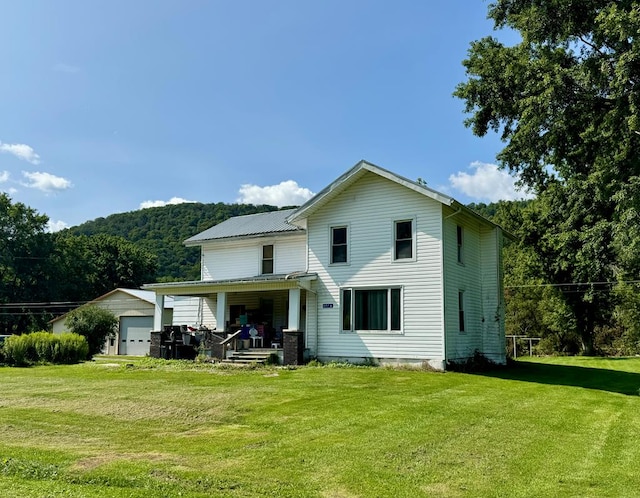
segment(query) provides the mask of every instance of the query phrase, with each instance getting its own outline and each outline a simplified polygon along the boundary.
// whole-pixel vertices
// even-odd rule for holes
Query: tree
[[[640,189],[632,187],[639,185],[640,167],[640,118],[640,47],[635,39],[640,31],[640,4],[635,1],[583,0],[498,0],[488,7],[496,29],[507,28],[520,32],[521,42],[507,47],[491,36],[472,43],[468,59],[463,62],[469,79],[457,87],[454,95],[464,100],[470,117],[465,122],[477,136],[482,136],[491,131],[499,132],[506,145],[498,155],[499,165],[519,174],[522,182],[539,195],[523,217],[527,225],[526,242],[540,254],[543,273],[550,282],[572,284],[571,291],[563,294],[575,317],[584,352],[592,353],[594,331],[612,319],[613,295],[603,282],[628,279],[640,268],[640,252],[627,250],[640,244],[640,234],[636,223],[640,217]]]
[[[101,352],[106,338],[115,333],[119,322],[117,317],[110,311],[95,305],[88,305],[77,308],[69,313],[66,319],[65,324],[71,332],[76,333],[85,337],[89,345],[88,359]]]
[[[51,237],[44,231],[49,218],[21,203],[13,203],[8,195],[0,192],[0,329],[5,333],[20,333],[35,329],[42,328],[42,317],[31,313],[29,308],[22,303],[43,301],[47,299],[48,267],[48,258],[51,247]]]
[[[157,260],[156,256],[121,237],[100,234],[94,236],[83,238],[93,269],[90,279],[90,283],[96,296],[103,294],[119,287],[138,288],[143,284],[154,281],[157,268]]]
[[[138,288],[143,284],[155,281],[157,266],[156,256],[121,237],[102,234],[91,236],[73,236],[68,233],[56,234],[52,271],[57,271],[59,277],[54,286],[59,300],[80,301],[92,299],[119,287]]]

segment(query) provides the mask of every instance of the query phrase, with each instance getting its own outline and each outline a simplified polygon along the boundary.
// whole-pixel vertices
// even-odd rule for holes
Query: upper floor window
[[[331,227],[331,264],[340,263],[347,263],[348,259],[348,251],[347,226]]]
[[[413,228],[413,220],[403,220],[401,221],[396,221],[394,225],[394,237],[395,241],[394,254],[394,260],[407,259],[414,259]]]
[[[463,263],[464,261],[463,246],[464,238],[463,229],[461,226],[457,225],[456,229],[457,235],[457,262],[459,263]]]
[[[262,248],[262,255],[261,274],[273,274],[274,270],[274,245],[263,245]]]

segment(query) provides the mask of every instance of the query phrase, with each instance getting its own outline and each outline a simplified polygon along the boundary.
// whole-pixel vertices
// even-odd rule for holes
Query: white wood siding
[[[485,320],[483,324],[482,349],[483,354],[492,360],[501,363],[506,361],[505,345],[504,312],[504,301],[502,279],[502,253],[503,237],[501,229],[497,228],[483,227],[480,233],[481,247],[483,314]]]
[[[174,298],[173,325],[180,325],[184,324],[191,325],[195,324],[198,320],[200,315],[200,306],[201,308],[200,298],[196,297],[176,296]]]
[[[204,325],[212,330],[217,327],[217,323],[215,313],[217,301],[215,296],[206,298],[199,297],[175,296],[174,301],[173,318],[172,325],[184,325],[195,326]]]
[[[221,241],[213,243],[207,243],[202,246],[202,269],[201,276],[202,280],[218,280],[253,277],[261,274],[262,250],[262,245],[274,244],[274,273],[283,274],[306,270],[306,235],[285,235],[275,237],[258,237],[250,240],[236,241]]]
[[[318,357],[318,331],[317,327],[318,305],[317,295],[313,292],[305,292],[306,300],[301,301],[306,308],[305,322],[300,324],[305,333],[306,346],[309,350],[310,357]]]
[[[309,252],[309,271],[318,273],[319,278],[314,287],[317,291],[317,354],[319,358],[376,358],[406,360],[444,359],[443,334],[441,211],[440,203],[374,174],[367,174],[307,220]],[[341,332],[340,287],[354,287],[376,287],[401,286],[403,295],[403,316],[401,332]],[[394,220],[414,219],[416,223],[416,261],[393,262]],[[349,263],[345,265],[330,265],[330,226],[348,225]],[[324,309],[324,304],[334,306]]]
[[[500,249],[502,244],[500,229],[487,226],[475,219],[447,208],[443,208],[444,222],[445,312],[446,344],[447,360],[463,360],[472,356],[476,350],[496,361],[504,361],[504,313],[502,302]],[[458,291],[464,291],[465,332],[459,331],[458,298]],[[463,227],[463,264],[457,261],[457,226]]]

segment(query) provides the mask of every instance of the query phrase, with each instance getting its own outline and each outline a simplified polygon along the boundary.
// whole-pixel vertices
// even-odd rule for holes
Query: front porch
[[[180,355],[179,335],[189,330],[196,334],[202,334],[200,352],[213,358],[235,361],[241,356],[251,356],[251,351],[260,351],[260,357],[277,354],[281,364],[301,364],[304,360],[304,352],[309,346],[306,334],[307,304],[310,295],[314,295],[310,283],[318,277],[314,274],[297,273],[285,275],[263,275],[249,279],[216,281],[177,282],[145,285],[144,289],[156,291],[156,310],[163,308],[165,296],[172,296],[174,300],[173,324],[162,324],[158,312],[154,318],[154,331],[175,330],[173,349],[167,342],[168,338],[160,336],[160,340],[165,346],[162,351]]]

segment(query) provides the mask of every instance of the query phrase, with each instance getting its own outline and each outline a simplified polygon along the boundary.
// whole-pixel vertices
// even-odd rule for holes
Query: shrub
[[[17,366],[23,366],[40,363],[76,363],[86,358],[90,347],[84,337],[74,333],[65,333],[58,335],[47,332],[35,332],[35,333],[11,336],[5,340],[4,353],[6,363]]]
[[[110,311],[93,305],[79,307],[68,314],[65,324],[69,330],[86,337],[89,347],[88,358],[101,352],[106,338],[117,330],[118,322],[118,318]]]
[[[477,350],[476,349],[473,356],[464,360],[454,361],[449,361],[447,364],[447,370],[457,372],[467,373],[484,372],[502,368],[501,366],[497,364]]]

